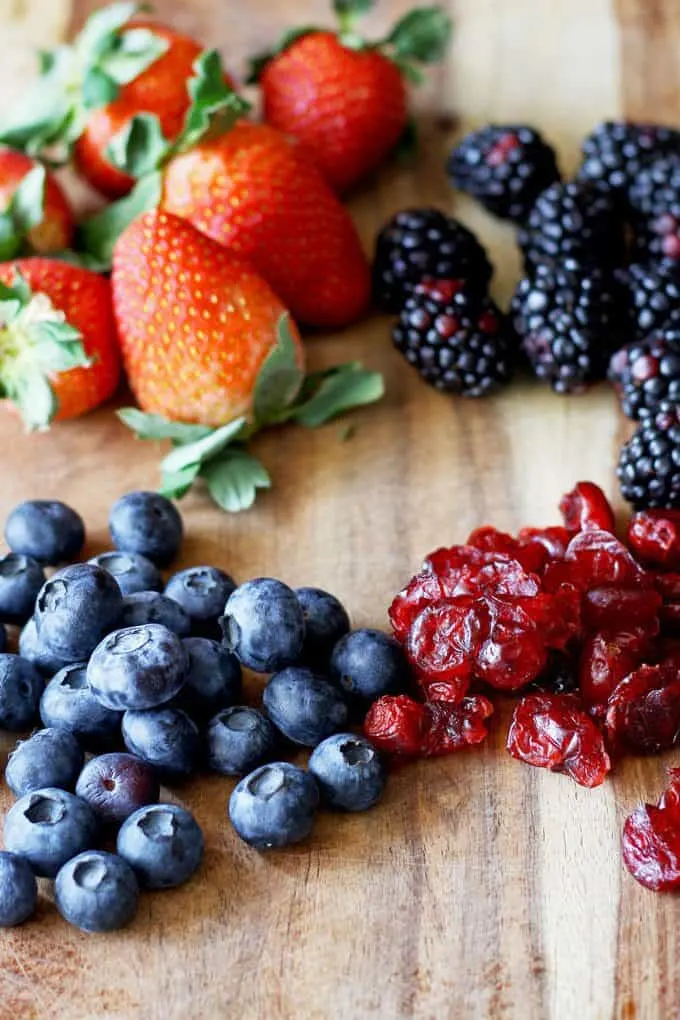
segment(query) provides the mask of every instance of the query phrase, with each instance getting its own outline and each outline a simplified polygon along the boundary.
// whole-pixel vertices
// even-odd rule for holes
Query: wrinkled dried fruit
[[[364,733],[380,751],[392,754],[411,757],[425,757],[443,755],[482,742],[488,734],[486,722],[493,712],[493,706],[486,698],[477,695],[464,698],[459,704],[450,704],[443,701],[420,703],[406,695],[394,696],[385,696],[374,702],[367,714],[364,724]]]
[[[541,529],[528,527],[521,529],[518,534],[518,540],[521,546],[538,545],[543,547],[546,554],[545,561],[563,559],[566,549],[573,535],[569,530],[560,526],[554,526]]]
[[[649,650],[650,638],[643,628],[633,628],[626,631],[596,633],[587,638],[581,650],[579,666],[579,684],[582,697],[588,709],[605,705],[618,683],[641,664]]]
[[[611,768],[602,733],[581,706],[579,699],[574,695],[564,695],[535,693],[523,697],[515,708],[507,740],[507,749],[512,756],[531,765],[565,773],[581,785],[591,788],[600,785]]]
[[[525,571],[532,572],[539,572],[547,560],[545,549],[538,544],[532,543],[523,543],[506,533],[489,526],[485,526],[472,531],[467,540],[467,545],[489,553],[501,553],[513,558],[519,562]]]
[[[489,612],[485,601],[466,596],[450,599],[444,599],[425,608],[416,618],[410,630],[407,645],[407,652],[411,662],[424,682],[439,680],[460,683],[461,698],[467,689],[472,673],[474,651],[483,643],[490,628]]]
[[[490,611],[491,624],[487,638],[476,651],[475,662],[475,675],[495,688],[508,691],[518,690],[536,678],[546,665],[547,651],[544,634],[524,608],[517,602],[513,603],[487,599]],[[531,606],[535,600],[529,598],[528,602]]]
[[[604,585],[613,585],[623,587],[647,586],[648,582],[644,572],[624,545],[611,534],[604,530],[588,529],[577,534],[570,543],[565,553],[565,563],[570,569],[572,583],[584,590]]]
[[[675,667],[661,663],[656,665],[643,665],[619,682],[608,700],[605,721],[605,730],[610,747],[618,753],[654,754],[672,748],[680,739],[680,678]]]
[[[651,509],[638,512],[632,516],[628,530],[628,543],[638,559],[645,565],[663,567],[670,570],[680,568],[680,510],[657,510]]]
[[[624,825],[622,839],[622,851],[624,862],[632,876],[642,885],[655,891],[668,891],[680,889],[680,769],[673,769],[670,773],[670,786],[662,795],[657,805],[644,804],[639,806],[627,819]]]
[[[615,522],[613,510],[601,488],[592,482],[582,481],[577,483],[573,490],[562,497],[558,508],[562,514],[565,526],[569,531],[578,532],[590,528],[611,532],[615,531]]]
[[[680,573],[649,573],[648,576],[652,581],[655,588],[662,596],[664,601],[673,602],[680,602]]]
[[[628,589],[611,586],[599,586],[584,593],[582,604],[582,616],[585,627],[590,630],[613,629],[634,626],[649,626],[654,633],[658,632],[658,618],[662,600],[658,592],[652,589]]]

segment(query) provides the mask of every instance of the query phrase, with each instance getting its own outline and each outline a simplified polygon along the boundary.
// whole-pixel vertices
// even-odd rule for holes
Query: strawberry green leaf
[[[106,151],[107,158],[119,169],[135,178],[140,178],[160,168],[171,149],[171,144],[164,138],[158,117],[149,113],[140,113],[131,118],[120,132],[113,137]]]
[[[357,18],[371,10],[375,5],[375,0],[333,0],[333,7],[339,22],[341,38],[344,44],[354,49],[363,48],[364,44],[354,33],[354,25]],[[355,41],[361,45],[352,45]]]
[[[160,415],[148,414],[136,408],[130,407],[119,409],[116,413],[120,420],[142,440],[169,440],[182,444],[188,444],[204,438],[214,432],[210,427],[173,421]]]
[[[99,57],[110,48],[112,38],[143,8],[141,4],[134,2],[122,2],[110,4],[92,13],[76,38],[73,48],[83,57]]]
[[[321,381],[315,393],[303,403],[293,409],[292,418],[306,427],[315,428],[329,421],[352,408],[369,404],[380,400],[384,394],[384,380],[380,373],[367,370],[359,363],[350,363],[340,367]]]
[[[400,65],[413,61],[420,63],[433,63],[438,61],[444,56],[450,40],[452,24],[449,14],[441,7],[433,6],[414,9],[405,15],[396,25],[386,40],[392,50],[394,58]]]
[[[13,194],[8,210],[15,225],[17,233],[22,241],[28,232],[40,223],[44,216],[44,209],[46,178],[46,171],[43,165],[38,164],[29,171],[23,178]]]
[[[274,58],[282,53],[303,37],[321,30],[313,26],[299,26],[290,29],[283,34],[276,46],[270,50],[262,52],[249,59],[249,68],[246,79],[246,84],[257,84],[264,69]]]
[[[32,155],[39,154],[44,147],[53,145],[62,135],[70,121],[72,102],[68,95],[68,83],[72,70],[72,58],[69,47],[63,46],[52,51],[49,69],[22,93],[21,100],[12,106],[7,118],[0,121],[0,143],[24,150]]]
[[[60,251],[50,253],[50,258],[59,261],[65,262],[71,265],[90,270],[99,273],[105,273],[110,269],[110,265],[103,262],[95,257],[84,252],[78,252],[71,249],[64,249]]]
[[[162,178],[160,172],[154,171],[141,178],[129,195],[110,205],[81,223],[78,229],[76,250],[94,258],[100,265],[110,268],[115,244],[120,235],[130,223],[143,213],[157,206],[160,202],[162,191]]]
[[[58,402],[48,380],[40,370],[22,372],[2,382],[2,390],[5,396],[15,404],[20,413],[26,427],[30,431],[46,429],[58,410]]]
[[[128,84],[159,59],[169,49],[169,43],[149,29],[139,28],[131,28],[114,37],[110,50],[100,58],[101,69],[119,85]]]
[[[18,255],[21,249],[22,243],[22,238],[17,232],[15,223],[10,211],[8,210],[0,214],[0,262],[8,261]]]
[[[81,96],[83,105],[86,110],[92,110],[106,105],[116,99],[119,90],[116,82],[108,74],[98,67],[92,67],[83,77]]]
[[[173,474],[182,471],[192,465],[201,465],[223,451],[230,444],[235,441],[242,431],[248,420],[244,417],[240,417],[212,431],[207,435],[193,442],[180,444],[166,456],[161,463],[162,472]]]
[[[396,153],[397,159],[405,163],[411,161],[417,153],[419,143],[417,123],[413,117],[409,117],[405,123],[404,128],[396,146]]]
[[[200,464],[193,464],[177,472],[167,472],[163,471],[161,474],[161,483],[159,489],[159,493],[170,499],[181,499],[190,489],[199,472]]]
[[[280,319],[277,328],[277,342],[268,353],[260,368],[254,390],[253,405],[256,422],[260,425],[274,421],[293,403],[299,392],[304,378],[304,374],[298,363],[299,353],[290,329],[290,316],[286,313]]]
[[[205,480],[211,496],[220,507],[229,512],[237,512],[248,509],[254,504],[259,489],[271,488],[271,479],[261,462],[241,449],[228,449],[223,456],[210,461],[201,468],[200,474]]]
[[[187,87],[192,103],[187,113],[181,134],[174,147],[175,151],[185,151],[193,147],[202,139],[219,136],[229,130],[237,120],[247,114],[251,106],[230,88],[225,80],[225,74],[219,55],[215,49],[201,53],[194,63],[195,75],[189,81]]]

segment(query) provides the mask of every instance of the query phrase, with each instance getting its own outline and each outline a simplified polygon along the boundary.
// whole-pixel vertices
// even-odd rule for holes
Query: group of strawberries
[[[94,13],[73,43],[42,56],[42,74],[0,129],[0,272],[0,385],[32,428],[81,414],[107,399],[118,386],[120,350],[128,379],[142,411],[154,417],[141,433],[163,433],[183,444],[188,436],[166,422],[190,423],[209,430],[251,417],[257,389],[269,393],[268,421],[285,419],[295,401],[332,388],[333,404],[341,409],[379,397],[382,385],[356,365],[343,367],[340,380],[302,377],[303,351],[296,325],[329,329],[345,327],[366,312],[370,296],[370,269],[352,220],[338,196],[379,166],[407,128],[406,77],[417,77],[419,65],[439,58],[448,43],[449,21],[438,7],[413,10],[380,42],[366,43],[355,33],[355,16],[371,7],[373,0],[335,0],[339,31],[304,30],[288,33],[278,50],[253,61],[253,77],[261,85],[265,123],[248,119],[249,104],[238,94],[217,53],[154,21],[140,19],[137,3],[115,3]],[[68,162],[111,204],[77,225],[62,190],[47,165]],[[286,311],[294,355],[282,354],[281,324]],[[111,270],[111,282],[97,274]]]

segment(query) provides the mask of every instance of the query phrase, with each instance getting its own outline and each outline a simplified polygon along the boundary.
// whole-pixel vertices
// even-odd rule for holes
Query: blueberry
[[[370,742],[363,737],[349,733],[333,734],[317,746],[309,760],[309,770],[316,780],[324,802],[331,807],[351,811],[363,811],[373,806],[382,796],[386,781],[385,769],[377,751]]]
[[[47,728],[38,731],[25,741],[19,742],[9,757],[5,772],[5,779],[10,789],[17,798],[46,786],[73,791],[84,760],[83,752],[76,738],[72,733],[57,728]]]
[[[268,673],[282,669],[298,661],[302,652],[305,630],[303,611],[294,591],[280,581],[270,578],[257,578],[247,582],[236,589],[227,602],[221,623],[226,645],[237,657],[242,664],[257,672]]]
[[[199,719],[209,717],[222,708],[235,704],[241,697],[242,688],[241,667],[236,658],[220,643],[207,638],[191,637],[184,640],[183,644],[189,658],[189,668],[184,685],[176,700],[177,705],[182,708],[193,718]]]
[[[70,663],[46,648],[38,636],[35,619],[31,617],[22,630],[19,637],[19,654],[30,662],[43,674],[50,677]]]
[[[53,878],[64,863],[80,852],[91,847],[94,841],[97,827],[94,814],[86,803],[72,794],[57,788],[44,788],[27,794],[18,800],[10,809],[5,818],[4,829],[4,841],[6,849],[27,859],[35,874]]]
[[[278,762],[263,765],[241,780],[232,792],[229,803],[229,817],[236,831],[245,842],[258,849],[286,846],[304,839],[312,829],[319,800],[319,792],[315,781],[310,774],[287,762]]]
[[[140,807],[157,802],[160,794],[160,785],[156,772],[149,764],[130,754],[115,752],[92,758],[84,767],[77,782],[76,794],[89,804],[99,821],[106,825],[119,825]]]
[[[165,707],[143,711],[129,710],[123,715],[122,730],[125,744],[129,751],[158,769],[162,774],[175,779],[189,775],[196,768],[200,744],[198,728],[185,712],[177,708]]]
[[[140,591],[123,597],[123,609],[120,621],[121,628],[137,626],[150,623],[161,624],[182,638],[187,637],[191,629],[191,622],[184,609],[175,601],[165,595],[155,591]]]
[[[337,598],[324,590],[313,587],[296,588],[296,595],[302,608],[305,621],[305,638],[302,653],[302,661],[310,665],[323,668],[327,666],[332,651],[337,641],[350,630],[350,622],[347,612]]]
[[[224,775],[244,775],[273,757],[276,751],[278,742],[276,731],[269,719],[256,709],[244,706],[225,708],[211,719],[207,733],[207,754],[209,767],[214,771]]]
[[[192,876],[199,866],[203,857],[204,841],[201,829],[191,814],[177,805],[168,803],[144,807],[137,811],[124,822],[118,834],[117,851],[133,868],[142,886],[148,889],[170,888],[182,884]]]
[[[182,541],[183,533],[182,519],[174,504],[157,492],[135,491],[122,496],[112,507],[109,518],[109,527],[114,546],[121,551],[139,553],[160,566],[165,566],[173,560],[177,554]]]
[[[31,617],[38,594],[46,580],[43,568],[36,560],[26,556],[11,553],[0,557],[0,619],[6,623],[22,625]]]
[[[7,647],[7,634],[6,629],[4,625],[0,623],[0,653],[4,652]]]
[[[44,684],[41,676],[31,662],[17,655],[2,653],[0,657],[0,729],[20,731],[31,726],[37,717],[39,703]]]
[[[31,557],[40,563],[54,565],[74,559],[81,552],[85,539],[85,529],[83,519],[72,509],[59,501],[31,500],[20,504],[10,513],[5,526],[5,540],[14,553]]]
[[[188,669],[189,661],[187,652],[176,634],[159,624],[147,624],[115,631],[107,636],[95,649],[87,667],[87,677],[90,688],[104,706],[114,709],[143,709],[152,708],[167,702],[178,693],[184,682]]]
[[[150,560],[138,553],[120,552],[105,552],[91,558],[88,562],[108,571],[115,579],[121,591],[124,596],[143,591],[160,591],[163,586],[163,581],[159,570]]]
[[[383,695],[403,692],[409,687],[410,673],[409,666],[403,649],[395,639],[382,631],[367,628],[354,630],[340,640],[333,651],[330,664],[332,677],[348,692],[362,699],[373,701]]]
[[[139,895],[139,887],[134,871],[126,861],[118,855],[99,850],[88,850],[79,854],[64,864],[57,874],[55,884],[55,903],[59,912],[68,922],[86,932],[99,933],[121,929],[133,919],[137,910]]]
[[[47,726],[69,731],[86,747],[96,749],[102,746],[109,746],[120,736],[121,712],[111,710],[100,703],[87,684],[87,667],[85,663],[68,666],[59,671],[48,684],[43,693],[40,704],[40,713],[43,723]]]
[[[38,637],[41,643],[47,650],[68,661],[81,661],[87,659],[99,642],[117,625],[122,609],[122,596],[117,583],[110,573],[95,565],[84,563],[64,568],[52,576],[42,588],[37,598],[35,616]]]
[[[166,585],[165,594],[180,604],[189,616],[195,631],[210,634],[219,632],[218,622],[224,610],[225,604],[236,586],[232,578],[218,568],[210,566],[200,566],[187,569],[173,575]]]
[[[273,723],[282,734],[295,743],[314,748],[321,740],[343,728],[347,724],[348,710],[341,692],[331,682],[303,667],[290,667],[273,675],[263,692],[263,705]]]
[[[37,902],[37,884],[32,870],[28,862],[23,858],[11,853],[0,851],[0,927],[10,927],[23,923],[34,913]]]

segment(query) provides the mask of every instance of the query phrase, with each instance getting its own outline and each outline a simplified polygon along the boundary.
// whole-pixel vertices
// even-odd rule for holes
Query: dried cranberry
[[[680,635],[680,603],[672,603],[662,605],[659,615],[662,631],[667,634]]]
[[[673,602],[680,602],[680,573],[649,573],[648,576],[651,580],[655,588],[662,596],[664,601]]]
[[[546,665],[547,650],[543,634],[523,607],[519,604],[487,599],[491,615],[491,626],[487,638],[477,652],[475,660],[477,676],[495,688],[508,691],[518,690],[536,678]]]
[[[650,566],[658,566],[673,570],[680,567],[680,510],[655,510],[651,509],[635,513],[631,519],[628,531],[628,543],[638,559],[643,563]]]
[[[479,566],[485,561],[482,551],[467,545],[457,545],[450,547],[440,547],[429,554],[423,564],[423,571],[429,571],[439,576],[446,575],[464,566]]]
[[[394,633],[398,640],[405,642],[410,628],[417,615],[428,605],[446,596],[447,592],[445,586],[439,577],[434,573],[427,571],[415,575],[409,583],[394,599],[389,609],[388,613]]]
[[[655,665],[643,665],[619,682],[608,700],[605,721],[605,730],[610,746],[619,753],[627,752],[645,754],[653,754],[673,747],[680,739],[680,679],[675,668],[670,669],[663,663]]]
[[[624,825],[622,839],[622,852],[625,865],[633,877],[642,885],[655,891],[668,891],[680,889],[680,770],[675,769],[671,771],[671,782],[668,790],[663,793],[657,805],[644,804],[639,806],[627,819]]]
[[[499,531],[492,527],[487,526],[474,530],[467,539],[467,545],[485,552],[504,554],[517,560],[527,572],[536,572],[541,570],[547,559],[545,549],[538,544],[522,543],[509,534]]]
[[[522,600],[522,604],[542,631],[546,645],[551,648],[563,650],[581,633],[581,594],[572,584],[562,584],[551,594],[544,593],[531,600]]]
[[[493,713],[493,705],[488,699],[480,695],[467,696],[460,704],[450,704],[442,702],[431,703],[427,707],[430,717],[430,727],[425,740],[422,753],[426,756],[438,756],[481,743],[485,740],[488,734],[488,727],[486,721]]]
[[[464,698],[458,705],[440,701],[422,704],[405,695],[381,697],[371,706],[364,722],[364,732],[379,750],[393,754],[412,757],[444,755],[463,748],[480,743],[485,739],[488,733],[486,722],[493,712],[493,705],[485,698],[478,695]]]
[[[582,616],[584,624],[589,630],[618,629],[625,627],[650,625],[654,632],[658,632],[658,617],[662,599],[658,592],[652,589],[628,589],[611,586],[599,586],[584,593],[582,604]]]
[[[485,601],[467,596],[460,596],[456,598],[441,600],[427,607],[417,616],[409,632],[407,650],[411,662],[422,680],[436,681],[440,680],[460,683],[461,698],[467,689],[472,673],[474,651],[482,644],[489,632],[490,626],[489,612]]]
[[[521,546],[539,545],[543,547],[546,553],[546,560],[558,560],[563,558],[573,534],[564,527],[556,526],[541,529],[537,528],[522,528],[518,534],[518,540]]]
[[[364,721],[364,732],[378,749],[396,754],[414,757],[420,755],[429,723],[429,719],[425,705],[416,701],[407,695],[384,696],[375,701],[369,709]]]
[[[601,488],[592,482],[582,481],[577,483],[573,490],[562,497],[559,506],[566,528],[573,532],[581,531],[591,528],[611,532],[615,532],[615,522],[613,510]]]
[[[529,764],[565,773],[581,785],[591,788],[600,785],[611,768],[602,733],[581,706],[578,697],[570,694],[536,694],[524,696],[515,708],[507,740],[507,749],[512,756]]]
[[[579,669],[579,684],[582,697],[590,711],[597,706],[604,706],[618,683],[641,664],[649,648],[650,640],[646,631],[642,628],[633,628],[626,631],[596,633],[587,638],[581,650]]]
[[[623,544],[607,531],[603,530],[588,529],[576,534],[566,550],[565,561],[571,569],[573,583],[585,590],[604,585],[615,585],[623,587],[645,586],[649,584],[644,572]]]

